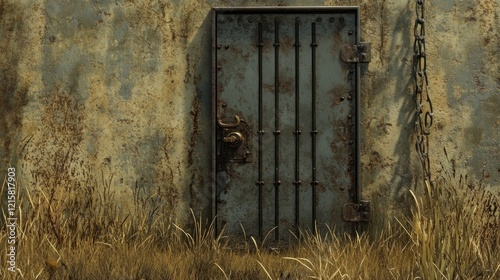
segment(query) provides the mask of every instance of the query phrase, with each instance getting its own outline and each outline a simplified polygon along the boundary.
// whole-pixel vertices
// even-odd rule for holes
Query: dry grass
[[[500,275],[500,249],[498,196],[488,191],[480,184],[473,185],[460,178],[456,183],[454,176],[428,187],[422,194],[412,194],[415,203],[411,217],[399,219],[397,223],[387,225],[385,231],[370,235],[340,236],[333,234],[334,230],[321,234],[303,233],[296,243],[286,248],[277,249],[249,237],[243,246],[233,247],[224,233],[214,237],[214,225],[192,213],[194,226],[189,230],[174,223],[168,214],[158,210],[150,201],[137,199],[132,214],[122,214],[110,189],[111,179],[88,180],[83,188],[63,191],[42,186],[30,191],[24,188],[18,195],[18,213],[17,274],[7,270],[5,253],[1,255],[0,279],[30,279],[498,279]],[[4,247],[7,242],[7,231],[2,227],[0,242]]]
[[[414,256],[419,274],[424,279],[500,279],[500,256],[497,252],[500,248],[500,235],[498,231],[500,227],[500,201],[498,192],[493,192],[484,187],[481,180],[478,184],[469,183],[466,176],[457,176],[454,168],[451,172],[444,172],[443,177],[438,180],[435,186],[427,184],[423,193],[418,196],[410,191],[415,204],[412,211],[412,217],[405,222],[401,224],[411,238],[413,245]]]

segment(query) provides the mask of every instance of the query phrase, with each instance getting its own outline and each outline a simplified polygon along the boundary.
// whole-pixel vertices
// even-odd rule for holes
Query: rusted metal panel
[[[234,234],[242,233],[242,226],[247,235],[261,236],[272,229],[277,239],[287,238],[289,231],[296,232],[299,228],[314,228],[315,222],[320,229],[326,225],[340,229],[349,228],[341,218],[342,205],[358,201],[358,114],[357,110],[359,83],[359,67],[355,64],[346,63],[340,60],[340,48],[346,44],[354,45],[359,43],[359,21],[357,8],[283,8],[215,9],[214,22],[214,103],[214,130],[216,134],[215,209],[219,231],[224,227],[226,232]],[[250,159],[231,160],[229,155],[250,155]]]

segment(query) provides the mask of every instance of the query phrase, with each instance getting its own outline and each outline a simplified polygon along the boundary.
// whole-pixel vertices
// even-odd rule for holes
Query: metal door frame
[[[360,45],[360,10],[359,6],[290,6],[285,7],[267,6],[258,6],[256,7],[213,7],[212,12],[212,83],[212,105],[211,124],[212,136],[211,171],[212,211],[212,217],[216,226],[217,225],[217,165],[216,159],[217,131],[217,118],[216,114],[217,110],[217,15],[226,13],[233,14],[302,14],[325,13],[347,13],[355,15],[355,43]],[[355,192],[354,203],[358,204],[362,203],[361,198],[360,173],[360,89],[360,64],[355,62],[354,84],[355,82],[354,107],[356,119],[354,123],[355,139],[355,181],[353,185]],[[217,226],[215,229],[215,235],[219,234]]]

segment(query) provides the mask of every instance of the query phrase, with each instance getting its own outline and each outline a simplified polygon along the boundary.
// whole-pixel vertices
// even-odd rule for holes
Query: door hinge
[[[349,203],[344,205],[342,209],[342,216],[343,220],[350,222],[362,222],[369,221],[370,217],[370,201],[361,200],[360,203]]]
[[[344,62],[349,63],[367,63],[371,61],[371,43],[363,42],[357,44],[349,45],[345,45],[341,46],[340,53],[341,58]]]

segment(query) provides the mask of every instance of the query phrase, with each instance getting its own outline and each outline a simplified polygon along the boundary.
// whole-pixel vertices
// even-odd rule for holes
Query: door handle
[[[218,100],[217,105],[217,123],[219,127],[224,128],[234,128],[240,125],[241,120],[239,116],[237,115],[234,116],[234,118],[235,122],[231,123],[225,123],[222,119],[221,115],[222,107],[225,107],[226,105],[222,100]]]
[[[237,115],[234,116],[235,122],[233,123],[224,123],[220,117],[218,117],[217,122],[218,125],[222,128],[232,128],[236,127],[240,125],[240,121],[241,121],[239,116]]]
[[[227,106],[222,100],[218,100],[217,103],[216,119],[217,129],[218,153],[219,163],[218,170],[225,170],[228,163],[248,163],[252,161],[250,144],[248,140],[251,136],[251,128],[247,122],[237,114],[234,115],[234,121],[224,121],[222,117],[222,109]]]

